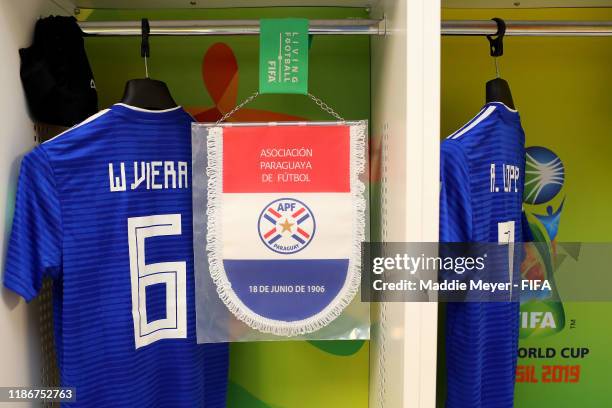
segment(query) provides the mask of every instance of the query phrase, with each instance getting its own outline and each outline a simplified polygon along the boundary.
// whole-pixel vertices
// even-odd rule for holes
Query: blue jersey
[[[524,172],[525,165],[524,136],[518,113],[501,103],[488,103],[475,118],[442,142],[441,155],[440,242],[523,242],[522,204]],[[451,408],[501,408],[513,406],[514,384],[518,348],[519,302],[467,303],[448,303],[446,329],[447,398],[446,407]]]
[[[29,301],[38,294],[44,276],[53,278],[55,339],[62,386],[76,387],[76,401],[65,406],[97,407],[225,407],[228,350],[226,344],[196,345],[192,227],[190,117],[181,107],[164,111],[149,111],[117,104],[34,149],[22,161],[4,280],[5,285]]]

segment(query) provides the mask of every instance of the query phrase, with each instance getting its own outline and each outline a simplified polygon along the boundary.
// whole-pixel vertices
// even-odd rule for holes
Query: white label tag
[[[512,283],[513,281],[514,255],[515,227],[515,221],[499,222],[498,225],[498,242],[503,245],[508,245],[508,268],[509,282]],[[510,292],[510,300],[512,297],[512,286]]]
[[[498,223],[498,242],[502,244],[507,244],[515,242],[515,221],[508,221],[506,222],[502,222]]]

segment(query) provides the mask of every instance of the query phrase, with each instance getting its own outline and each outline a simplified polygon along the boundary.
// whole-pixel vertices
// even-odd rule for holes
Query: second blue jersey
[[[522,217],[522,201],[525,164],[524,135],[518,113],[499,103],[488,103],[477,116],[442,142],[441,154],[440,242],[520,242],[524,240]],[[518,348],[519,306],[517,302],[467,302],[447,304],[446,336],[447,394],[446,407],[451,408],[513,408],[514,384]]]

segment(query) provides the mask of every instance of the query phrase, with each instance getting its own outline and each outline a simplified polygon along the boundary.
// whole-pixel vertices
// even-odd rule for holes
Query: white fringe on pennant
[[[243,303],[233,290],[225,272],[223,261],[222,213],[223,147],[223,127],[212,127],[208,129],[207,142],[208,161],[206,173],[208,178],[207,205],[207,248],[210,274],[216,286],[220,298],[232,313],[240,320],[252,328],[265,333],[288,337],[303,335],[317,331],[334,321],[352,301],[359,289],[361,276],[361,245],[365,238],[366,212],[365,184],[360,179],[366,168],[367,121],[360,121],[350,124],[350,185],[353,214],[352,246],[345,283],[334,299],[320,312],[306,319],[290,322],[266,318],[254,312]]]

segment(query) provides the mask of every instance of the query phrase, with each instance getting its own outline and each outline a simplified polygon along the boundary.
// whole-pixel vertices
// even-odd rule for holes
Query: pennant
[[[365,169],[366,122],[334,123],[336,122],[312,124],[230,124],[208,128],[207,141],[208,166],[207,245],[210,273],[221,299],[234,315],[249,326],[260,331],[282,336],[294,336],[314,332],[332,322],[352,300],[359,288],[361,244],[365,239],[365,187],[360,178]]]

